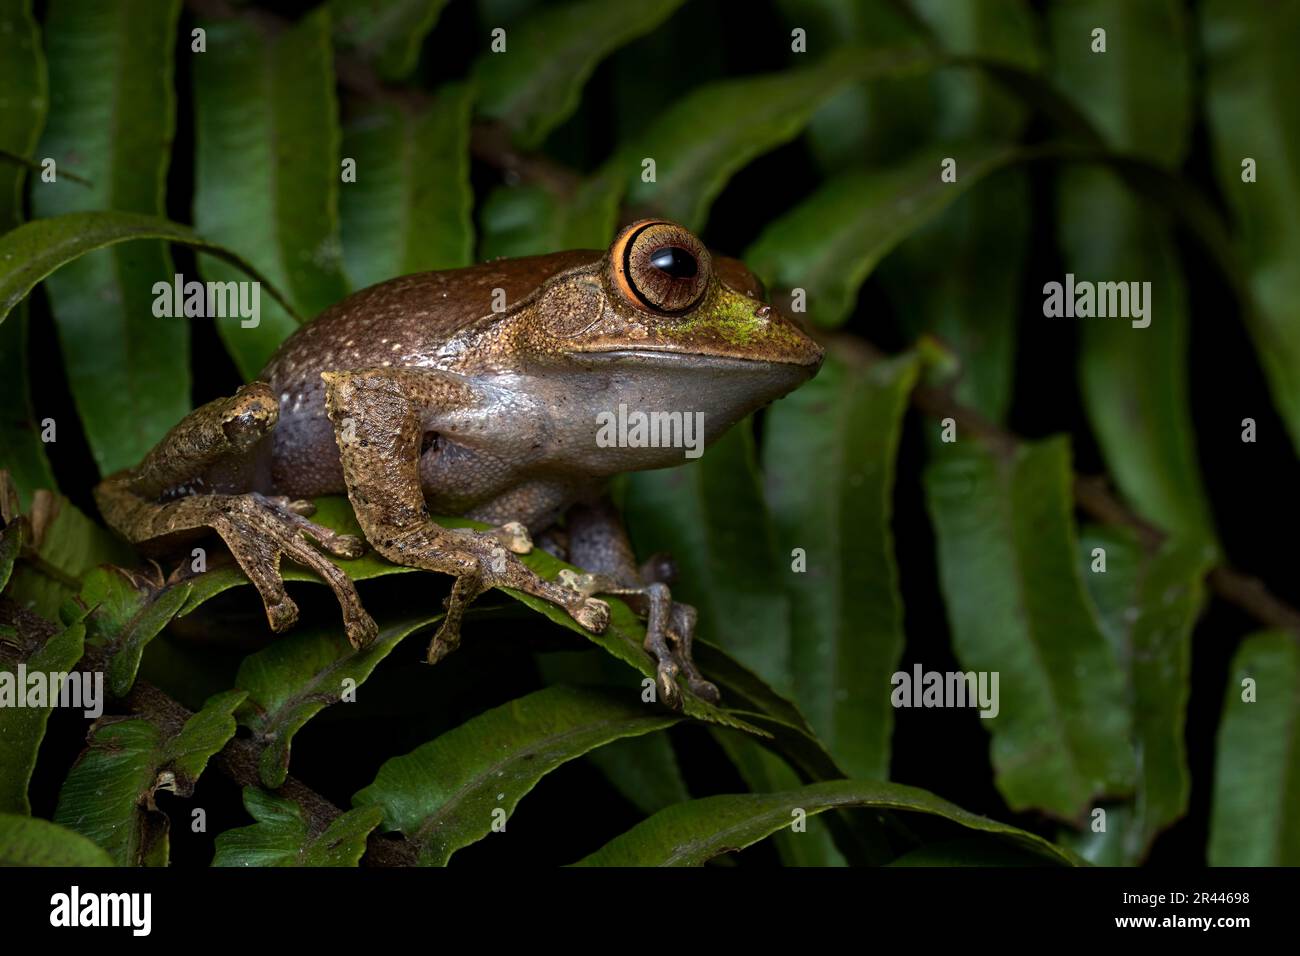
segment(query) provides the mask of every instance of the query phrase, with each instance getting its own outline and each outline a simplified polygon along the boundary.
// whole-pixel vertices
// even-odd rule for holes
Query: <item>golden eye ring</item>
[[[612,245],[610,254],[611,270],[615,286],[626,301],[635,308],[661,315],[681,315],[691,310],[700,302],[708,288],[711,277],[711,259],[703,244],[688,230],[676,223],[659,219],[638,221],[625,228]]]

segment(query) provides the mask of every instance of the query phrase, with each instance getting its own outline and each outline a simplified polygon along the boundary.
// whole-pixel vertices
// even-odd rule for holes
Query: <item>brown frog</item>
[[[711,255],[691,232],[672,222],[648,219],[624,228],[607,252],[573,251],[400,277],[354,293],[305,325],[282,344],[256,381],[187,415],[136,468],[109,477],[94,492],[105,520],[129,540],[163,550],[206,528],[217,531],[260,594],[272,629],[281,632],[297,621],[298,609],[285,590],[278,566],[283,556],[315,571],[340,602],[348,638],[361,648],[377,631],[347,575],[324,555],[356,558],[366,543],[311,522],[310,496],[347,492],[368,545],[393,563],[454,575],[444,621],[428,647],[433,663],[457,646],[464,606],[489,587],[509,587],[553,602],[594,633],[607,627],[608,605],[595,594],[619,594],[647,619],[645,647],[656,659],[660,695],[671,706],[680,706],[679,672],[695,694],[713,701],[719,695],[691,660],[695,610],[671,599],[661,563],[640,570],[603,485],[617,473],[682,464],[682,443],[611,440],[610,416],[640,413],[663,422],[700,422],[705,445],[754,410],[795,388],[818,371],[824,353],[793,322],[762,301],[761,285],[739,261]],[[587,572],[546,581],[519,560],[535,535],[562,521],[561,555]],[[489,531],[444,528],[433,514],[459,515],[498,525]]]

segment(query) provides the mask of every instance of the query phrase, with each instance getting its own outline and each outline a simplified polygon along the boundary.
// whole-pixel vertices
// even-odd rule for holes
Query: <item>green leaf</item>
[[[799,288],[806,290],[808,318],[816,324],[833,327],[845,322],[853,308],[859,288],[882,258],[900,242],[983,177],[1016,158],[1013,146],[971,143],[927,147],[894,166],[867,170],[855,169],[826,181],[812,196],[770,224],[744,254],[745,262],[773,288],[784,290]],[[956,159],[957,181],[949,184],[941,181],[941,163],[948,158]]]
[[[367,835],[382,821],[382,808],[373,806],[350,810],[335,818],[323,832],[312,835],[299,805],[292,800],[276,796],[253,787],[245,787],[243,793],[244,806],[257,822],[253,825],[224,831],[215,838],[216,851],[211,865],[222,867],[245,866],[286,866],[329,867],[356,866],[365,851]]]
[[[1300,5],[1252,0],[1208,0],[1199,7],[1205,66],[1205,108],[1219,186],[1236,219],[1236,244],[1246,268],[1250,302],[1243,307],[1244,315],[1277,407],[1296,448],[1300,450],[1300,318],[1296,315],[1300,294],[1300,198],[1295,187],[1295,171],[1300,162],[1300,119],[1295,108],[1299,86],[1293,58],[1300,43]],[[1243,182],[1243,160],[1254,159],[1258,170],[1254,182]]]
[[[957,56],[980,57],[986,61],[1003,63],[1029,73],[1039,71],[1043,61],[1037,17],[1024,0],[913,0],[912,7],[945,50]],[[1018,136],[1026,120],[1027,106],[992,77],[959,69],[940,69],[931,76],[936,115],[929,121],[939,140]]]
[[[1188,23],[1182,5],[1169,2],[1133,3],[1122,0],[1077,0],[1068,4],[1055,4],[1048,11],[1054,85],[1094,124],[1105,142],[1175,168],[1186,153],[1191,133],[1191,61]],[[1104,25],[1106,32],[1106,53],[1093,53],[1093,29]]]
[[[353,796],[353,806],[382,805],[385,830],[399,830],[419,848],[420,865],[445,865],[455,851],[488,835],[552,769],[612,740],[653,732],[676,723],[681,718],[641,701],[635,693],[611,694],[558,686],[539,691],[486,712],[405,755],[386,760],[373,783]]]
[[[329,9],[335,21],[333,36],[340,49],[352,50],[365,61],[373,65],[383,79],[392,81],[404,79],[415,69],[423,40],[433,28],[447,0],[329,0]]]
[[[715,731],[711,734],[727,755],[750,790],[755,793],[773,793],[796,789],[802,781],[784,760],[753,740],[731,732]],[[779,829],[772,837],[783,864],[787,866],[845,866],[844,857],[836,848],[824,820],[814,818],[808,822],[806,832],[796,833],[786,828]],[[660,739],[656,736],[643,739]]]
[[[679,567],[673,597],[696,607],[699,613],[697,636],[722,646],[780,691],[790,690],[790,605],[781,585],[787,563],[778,563],[773,534],[763,501],[756,465],[752,425],[747,421],[729,430],[698,460],[677,468],[633,473],[630,478],[625,514],[638,553],[668,552]]]
[[[808,124],[807,139],[820,168],[828,173],[867,161],[876,162],[911,148],[922,139],[937,110],[930,91],[931,77],[884,77],[853,83],[831,97],[815,111]],[[789,53],[790,62],[798,65],[848,46],[863,49],[922,47],[928,40],[918,21],[903,4],[888,0],[778,0],[777,6],[787,27],[806,31],[807,53]]]
[[[444,86],[433,101],[412,106],[396,100],[376,100],[360,104],[343,131],[342,156],[356,161],[356,182],[342,182],[340,200],[341,232],[345,270],[353,287],[362,288],[401,275],[467,266],[473,261],[469,142],[472,91],[465,83]]]
[[[180,727],[159,725],[143,717],[101,719],[91,728],[87,747],[69,773],[59,796],[53,820],[88,837],[109,853],[117,866],[166,865],[168,854],[168,820],[155,806],[154,795],[159,788],[190,797],[195,784],[208,762],[235,734],[234,712],[246,695],[240,690],[217,695]]]
[[[1112,283],[1143,282],[1149,327],[1135,327],[1128,317],[1043,320],[1075,322],[1081,326],[1080,374],[1084,403],[1110,472],[1121,490],[1140,513],[1171,533],[1213,541],[1214,527],[1197,460],[1188,383],[1188,302],[1172,232],[1161,213],[1131,194],[1108,170],[1067,168],[1059,178],[1061,242],[1067,267],[1077,282]]]
[[[1148,282],[1147,320],[1111,317],[1077,319],[1082,339],[1081,376],[1085,404],[1111,475],[1139,512],[1170,532],[1213,540],[1212,521],[1196,458],[1187,381],[1188,318],[1186,296],[1172,231],[1164,215],[1130,192],[1112,169],[1066,168],[1058,178],[1059,230],[1067,270],[1080,282]],[[1052,9],[1057,84],[1097,126],[1111,147],[1173,167],[1182,161],[1190,134],[1191,70],[1185,14],[1176,4],[1126,4],[1115,0],[1091,0]],[[1091,53],[1091,31],[1097,23],[1106,23],[1108,49],[1104,57]],[[1134,327],[1133,321],[1149,321],[1149,327]]]
[[[181,0],[126,0],[112,5],[90,0],[65,0],[51,5],[45,27],[52,109],[38,152],[55,160],[59,169],[75,169],[89,178],[91,186],[60,176],[54,183],[33,179],[32,200],[35,215],[47,217],[99,209],[162,216],[175,113],[172,59]],[[171,283],[176,272],[164,243],[150,240],[88,254],[48,278],[46,285],[72,394],[88,441],[102,475],[135,465],[190,408],[189,325],[184,317],[159,318],[153,312],[155,282]]]
[[[515,143],[522,149],[536,149],[549,132],[570,116],[579,104],[582,89],[599,62],[620,46],[654,29],[678,8],[684,0],[646,0],[630,5],[609,3],[604,0],[573,0],[539,10],[508,31],[506,52],[481,54],[474,68],[480,114],[500,121],[513,131]]]
[[[1028,832],[976,815],[920,789],[892,783],[843,780],[814,784],[783,793],[724,795],[705,798],[670,807],[624,833],[578,863],[585,866],[698,866],[724,853],[742,849],[790,826],[798,809],[811,816],[830,809],[856,807],[915,812],[943,818],[970,830],[991,834],[1038,857],[1043,864],[1072,865],[1075,859],[1066,851]]]
[[[1214,548],[1195,542],[1168,541],[1155,553],[1148,553],[1129,529],[1097,528],[1084,535],[1081,542],[1085,582],[1098,610],[1101,628],[1127,675],[1128,694],[1134,718],[1133,739],[1137,770],[1137,789],[1132,805],[1108,807],[1106,833],[1094,834],[1089,827],[1071,845],[1091,862],[1136,865],[1144,859],[1155,836],[1186,814],[1191,784],[1186,752],[1185,729],[1191,670],[1191,632],[1204,601],[1203,577],[1214,562]],[[1098,547],[1104,550],[1105,571],[1094,556]]]
[[[114,861],[101,849],[92,842],[79,834],[45,820],[7,813],[0,813],[0,867],[112,867]]]
[[[91,568],[103,563],[130,564],[136,560],[130,548],[63,498],[50,498],[48,514],[42,506],[41,515],[31,514],[32,525],[28,533],[28,545],[34,549],[37,561],[21,560],[15,566],[6,595],[24,607],[49,621],[60,621],[60,608],[68,599],[76,597],[81,589],[81,580]]]
[[[994,421],[1002,421],[1011,398],[1016,340],[1016,322],[1022,295],[1022,274],[1030,239],[1030,201],[1028,173],[1018,168],[998,171],[913,232],[881,263],[880,270],[900,323],[914,340],[926,333],[938,339],[961,359],[961,373],[952,385],[954,397]],[[1033,14],[1020,0],[919,0],[914,5],[946,49],[954,53],[1013,64],[1029,72],[1037,68],[1041,57]],[[931,77],[937,108],[933,122],[934,138],[941,141],[1013,139],[1021,135],[1028,111],[1023,103],[988,75],[967,69],[940,69]]]
[[[32,14],[32,0],[16,0],[0,8],[0,149],[23,158],[31,155],[45,121],[48,104],[47,73],[41,46],[39,29]],[[23,216],[22,201],[26,167],[20,164],[0,163],[0,234],[21,223]]]
[[[1042,866],[1042,859],[1006,844],[995,843],[983,838],[966,838],[926,844],[899,857],[887,865],[894,867],[1009,867]]]
[[[341,170],[338,161],[339,135],[328,8],[322,7],[275,36],[251,18],[200,22],[207,31],[207,53],[193,57],[196,152],[194,211],[196,228],[216,241],[237,247],[284,289],[298,314],[310,317],[343,298],[349,290],[342,272],[337,209]],[[224,342],[244,377],[254,378],[277,345],[296,328],[295,318],[280,308],[263,302],[258,326],[243,328],[239,317],[215,319]],[[203,276],[212,282],[238,278],[227,266],[200,258]]]
[[[9,581],[26,537],[27,521],[14,520],[0,529],[0,592],[3,592]],[[0,495],[4,494],[4,484],[8,473],[0,473]]]
[[[652,734],[643,736],[623,738],[590,752],[586,758],[599,769],[624,798],[644,813],[651,814],[665,807],[690,798],[670,738],[665,734]]]
[[[279,788],[286,779],[293,736],[315,715],[326,707],[344,699],[345,694],[353,693],[405,636],[440,619],[441,614],[431,614],[383,627],[375,641],[362,651],[354,649],[338,627],[293,632],[243,660],[235,684],[249,695],[238,714],[239,722],[250,729],[262,750],[258,773],[266,788]]]
[[[0,707],[0,794],[0,813],[30,814],[31,810],[27,792],[53,703],[43,707],[14,706],[15,700],[7,700]],[[43,634],[31,635],[36,646],[21,648],[13,664],[5,653],[0,662],[0,687],[10,681],[16,682],[13,691],[23,693],[26,688],[17,684],[17,662],[22,661],[28,674],[63,674],[71,671],[82,656],[85,625],[78,623],[59,631],[51,625],[52,635]]]
[[[39,30],[32,16],[30,0],[21,0],[0,8],[0,149],[22,157],[32,154],[44,122],[47,104],[46,68],[41,49]],[[0,408],[7,410],[0,418],[0,460],[13,477],[24,505],[30,503],[32,493],[39,488],[53,489],[55,484],[32,408],[27,358],[27,310],[21,307],[13,320],[0,326]],[[23,216],[22,200],[26,166],[0,162],[0,235],[20,224]]]
[[[56,486],[32,403],[28,359],[28,311],[26,303],[20,303],[12,318],[0,324],[0,408],[6,410],[0,416],[0,461],[13,478],[23,507],[31,506],[34,492],[41,488],[54,490]]]
[[[83,605],[94,608],[89,617],[89,638],[92,643],[104,646],[109,656],[107,678],[109,691],[115,697],[124,698],[134,684],[144,650],[186,603],[190,589],[188,581],[169,586],[160,586],[139,575],[134,575],[114,566],[93,569],[86,577],[81,596]]]
[[[604,249],[614,238],[624,186],[622,180],[605,169],[582,181],[572,195],[562,197],[543,186],[532,184],[495,187],[480,208],[480,259],[534,255],[573,249]]]
[[[909,354],[861,371],[832,359],[811,382],[776,404],[767,415],[763,455],[766,489],[782,562],[793,562],[796,549],[802,549],[807,570],[781,575],[792,603],[792,656],[795,696],[820,737],[853,778],[887,779],[893,716],[888,690],[905,642],[891,526],[894,469],[904,414],[920,368],[916,356]]]
[[[610,162],[628,182],[628,202],[649,208],[698,232],[705,224],[711,204],[732,176],[756,157],[796,137],[819,106],[852,82],[877,76],[917,74],[934,62],[927,55],[905,50],[866,50],[844,47],[809,67],[715,83],[699,88],[661,113]],[[657,173],[654,182],[643,181],[643,159],[654,159]]]
[[[1124,796],[1134,788],[1134,757],[1128,742],[1132,723],[1119,664],[1099,628],[1085,594],[1077,563],[1077,542],[1072,522],[1072,477],[1068,442],[1060,438],[1020,446],[1002,458],[959,435],[957,445],[942,445],[926,475],[926,490],[937,537],[941,581],[957,658],[968,672],[999,674],[998,714],[983,721],[992,735],[992,757],[998,789],[1012,810],[1038,809],[1064,820],[1079,820],[1099,795]]]
[[[1030,236],[1031,207],[1028,171],[1008,167],[989,175],[977,188],[965,192],[928,222],[921,224],[881,261],[879,271],[900,323],[914,341],[928,334],[959,358],[960,373],[952,383],[953,397],[993,421],[1002,421],[1010,404],[1015,373],[1017,319],[1023,294],[1023,272]]]
[[[1257,633],[1243,642],[1233,660],[1218,733],[1208,859],[1211,866],[1300,866],[1300,819],[1294,811],[1300,799],[1300,665],[1300,649],[1295,634],[1280,630]]]
[[[119,212],[83,212],[32,221],[0,236],[0,323],[36,284],[67,264],[90,252],[134,240],[162,239],[192,247],[221,258],[260,283],[276,300],[284,301],[276,287],[237,253],[207,240],[186,226],[153,216]]]

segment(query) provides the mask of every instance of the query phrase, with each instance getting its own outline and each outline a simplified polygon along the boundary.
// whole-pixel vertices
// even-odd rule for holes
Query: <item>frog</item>
[[[671,596],[675,566],[663,555],[639,564],[608,488],[618,474],[684,464],[682,441],[610,441],[609,415],[629,410],[697,421],[704,449],[748,415],[789,393],[817,373],[825,353],[798,321],[766,301],[762,283],[740,260],[710,252],[693,232],[669,219],[643,219],[623,227],[606,250],[573,250],[400,276],[352,293],[303,325],[279,345],[255,380],[190,412],[135,466],[106,477],[93,491],[105,523],[146,554],[166,554],[215,531],[257,591],[274,634],[292,628],[300,613],[281,577],[281,559],[306,567],[333,590],[349,643],[363,649],[376,639],[377,628],[342,565],[370,550],[396,564],[454,578],[424,659],[434,664],[459,647],[464,609],[487,589],[506,588],[555,604],[587,632],[600,634],[610,625],[609,597],[622,598],[645,622],[644,648],[653,660],[659,700],[680,710],[683,689],[715,704],[721,695],[693,662],[697,610]],[[361,535],[346,534],[312,521],[314,497],[347,494]],[[522,561],[536,540],[575,567],[548,581]],[[480,523],[473,527],[448,526],[451,515]]]

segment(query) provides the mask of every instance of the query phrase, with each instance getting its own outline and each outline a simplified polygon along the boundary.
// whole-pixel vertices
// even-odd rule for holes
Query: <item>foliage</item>
[[[1201,445],[1206,425],[1258,419],[1259,446],[1294,480],[1300,426],[1300,226],[1293,50],[1300,44],[1300,5],[1253,0],[772,0],[741,22],[712,0],[649,0],[629,7],[590,0],[323,0],[290,22],[268,4],[70,0],[1,0],[0,46],[0,671],[104,674],[108,709],[92,722],[49,701],[0,709],[0,862],[33,865],[441,865],[490,853],[578,865],[701,865],[732,852],[741,863],[949,865],[1142,864],[1171,832],[1184,856],[1218,865],[1299,864],[1300,614],[1234,575],[1228,556],[1269,578],[1268,561],[1241,550]],[[608,243],[621,224],[648,213],[676,219],[755,269],[779,306],[804,313],[830,352],[820,376],[680,468],[630,475],[617,489],[639,552],[670,551],[681,572],[673,593],[700,610],[699,666],[723,691],[719,707],[689,695],[681,714],[645,701],[644,625],[618,600],[607,633],[590,635],[553,607],[524,595],[492,595],[468,613],[464,648],[430,670],[417,647],[441,619],[432,579],[373,556],[342,562],[381,625],[374,645],[355,651],[314,575],[285,567],[304,622],[271,641],[254,590],[229,562],[144,564],[88,513],[98,478],[136,463],[194,403],[232,392],[299,324],[358,288],[411,272]],[[1190,360],[1201,293],[1222,297],[1216,320],[1240,326],[1262,400],[1225,420],[1202,412],[1216,391]],[[258,326],[157,317],[152,288],[176,276],[256,280],[267,293]],[[1092,319],[1045,319],[1039,276],[1151,282],[1152,324]],[[1001,676],[997,714],[950,709],[927,718],[934,742],[892,693],[895,673],[949,667]],[[316,521],[356,532],[346,500],[320,499]],[[1240,634],[1213,613],[1217,595],[1260,619]],[[1076,477],[1076,458],[1114,477],[1114,495]],[[538,550],[525,561],[552,579],[566,566]],[[210,834],[195,814],[234,822]]]

